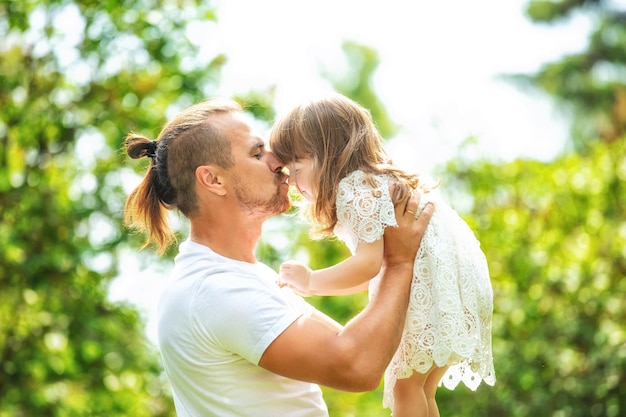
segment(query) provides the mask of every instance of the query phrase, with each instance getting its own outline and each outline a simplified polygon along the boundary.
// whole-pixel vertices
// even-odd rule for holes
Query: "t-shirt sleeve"
[[[336,208],[339,226],[351,231],[359,242],[371,243],[381,238],[387,226],[396,226],[394,207],[389,193],[388,184],[383,177],[378,176],[373,178],[376,185],[374,186],[367,181],[364,173],[360,171],[355,171],[341,181],[338,188]]]
[[[196,327],[199,333],[204,335],[208,343],[237,355],[256,365],[267,347],[299,317],[310,312],[305,310],[304,304],[298,307],[288,300],[277,286],[268,285],[252,276],[229,274],[222,277],[215,275],[206,280],[200,288],[194,301]],[[210,284],[210,279],[221,279],[223,284],[214,287]],[[229,285],[224,285],[225,280]]]

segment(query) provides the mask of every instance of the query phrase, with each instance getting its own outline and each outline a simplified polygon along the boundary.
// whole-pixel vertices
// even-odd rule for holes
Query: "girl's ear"
[[[212,166],[200,166],[196,168],[195,175],[196,179],[200,185],[200,186],[217,195],[222,196],[226,194],[226,190],[222,182],[221,170],[219,168]]]

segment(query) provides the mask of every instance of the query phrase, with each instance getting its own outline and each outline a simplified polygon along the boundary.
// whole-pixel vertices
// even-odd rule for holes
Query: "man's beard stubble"
[[[290,209],[291,203],[287,194],[282,195],[280,186],[277,186],[276,191],[273,195],[267,198],[264,196],[255,196],[239,177],[235,177],[236,182],[234,187],[237,200],[242,208],[252,214],[263,214],[269,216],[283,213]]]

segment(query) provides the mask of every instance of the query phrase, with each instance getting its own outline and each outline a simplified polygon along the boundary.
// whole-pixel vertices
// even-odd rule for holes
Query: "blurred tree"
[[[0,305],[0,416],[157,416],[174,415],[167,384],[161,381],[161,366],[153,346],[145,340],[141,318],[131,306],[108,302],[107,292],[110,279],[118,274],[117,256],[129,234],[122,233],[121,220],[126,182],[134,176],[132,167],[119,169],[123,137],[131,129],[155,136],[154,127],[164,124],[164,116],[208,96],[218,81],[224,56],[207,54],[199,48],[215,23],[212,2],[186,0],[129,0],[119,1],[26,0],[0,2],[0,211],[0,283],[3,301]]]
[[[598,139],[609,142],[619,139],[626,133],[626,10],[622,3],[608,0],[534,0],[529,2],[527,14],[533,22],[548,24],[555,24],[581,13],[593,23],[588,45],[584,51],[562,57],[557,61],[545,64],[535,75],[518,76],[517,80],[530,83],[559,101],[562,110],[569,113],[573,123],[571,132],[573,141],[572,145],[578,150],[584,149],[590,140]]]
[[[466,216],[482,244],[489,262],[495,296],[493,343],[497,382],[495,387],[481,387],[475,394],[463,388],[452,392],[440,389],[441,415],[486,416],[557,416],[580,417],[597,416],[616,417],[626,413],[626,313],[623,308],[626,291],[626,181],[626,141],[622,139],[608,144],[602,141],[589,143],[585,156],[573,153],[558,158],[550,163],[522,160],[500,165],[482,161],[469,161],[459,158],[449,163],[443,172],[445,191],[452,201],[458,201],[458,195],[471,196],[470,213]]]

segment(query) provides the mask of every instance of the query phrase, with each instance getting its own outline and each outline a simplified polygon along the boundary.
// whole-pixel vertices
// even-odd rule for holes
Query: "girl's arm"
[[[368,282],[380,272],[384,247],[383,238],[371,243],[360,242],[354,255],[339,263],[330,267],[314,271],[304,265],[294,262],[283,263],[280,268],[281,277],[284,282],[298,292],[304,295],[347,295],[366,290]]]

